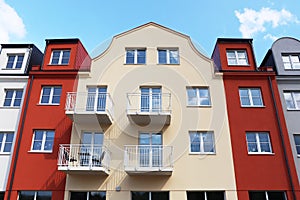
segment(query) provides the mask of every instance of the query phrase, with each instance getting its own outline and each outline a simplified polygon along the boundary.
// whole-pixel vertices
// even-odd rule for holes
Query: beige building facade
[[[113,38],[108,48],[99,55],[93,58],[90,71],[86,72],[79,72],[77,93],[68,93],[66,113],[73,121],[71,144],[61,144],[58,169],[67,173],[65,199],[71,199],[84,193],[87,197],[95,195],[105,195],[107,200],[135,200],[140,195],[147,195],[152,200],[161,195],[160,199],[180,200],[188,200],[201,193],[209,200],[209,195],[214,193],[223,195],[224,199],[233,200],[237,199],[235,178],[224,89],[221,73],[215,72],[213,61],[197,50],[188,36],[151,22],[115,36]]]

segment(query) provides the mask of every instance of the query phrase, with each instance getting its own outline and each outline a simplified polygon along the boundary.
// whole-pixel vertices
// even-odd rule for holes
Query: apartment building
[[[43,55],[35,45],[31,44],[2,44],[0,47],[0,119],[1,117],[0,133],[0,199],[4,199],[8,176],[11,165],[12,154],[15,144],[15,140],[20,118],[21,111],[23,106],[24,95],[27,86],[28,72],[33,65],[41,64]]]
[[[265,56],[261,64],[261,67],[265,66],[269,66],[273,68],[276,73],[276,78],[278,86],[279,93],[282,104],[281,104],[284,114],[289,136],[289,141],[291,145],[293,154],[293,158],[296,165],[297,171],[298,180],[300,180],[300,134],[300,127],[299,123],[300,113],[300,60],[300,41],[297,39],[289,37],[283,37],[275,41]],[[297,186],[299,191],[299,183]]]
[[[188,200],[201,199],[212,200],[237,199],[236,186],[224,88],[222,74],[215,72],[213,61],[196,49],[189,37],[183,34],[151,22],[114,36],[108,48],[92,59],[90,71],[78,73],[78,87],[76,93],[67,93],[66,106],[66,116],[73,120],[73,124],[70,144],[61,143],[58,162],[58,170],[67,175],[64,199],[73,200],[77,199],[138,200],[143,199],[150,200]]]
[[[29,74],[29,79],[24,80],[22,85],[28,85],[27,89],[24,93],[25,100],[21,115],[18,132],[15,133],[16,141],[8,182],[4,199],[9,200],[16,199],[20,200],[27,199],[48,199],[63,199],[66,179],[65,174],[57,169],[57,165],[59,144],[69,143],[72,129],[72,121],[66,116],[64,111],[67,92],[72,92],[76,91],[77,85],[77,73],[81,70],[88,70],[90,65],[90,57],[81,43],[79,39],[47,39],[42,65],[33,66]]]
[[[265,64],[258,70],[256,64],[252,43],[252,39],[242,39],[218,38],[213,52],[212,57],[218,70],[223,73],[223,78],[226,97],[232,148],[234,163],[235,175],[238,198],[245,200],[255,200],[259,199],[264,200],[280,200],[299,199],[298,181],[296,177],[296,169],[293,160],[289,138],[282,109],[275,76],[275,72]]]

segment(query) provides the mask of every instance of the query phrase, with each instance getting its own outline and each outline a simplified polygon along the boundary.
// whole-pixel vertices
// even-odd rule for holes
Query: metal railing
[[[65,108],[66,111],[77,112],[96,112],[94,113],[101,112],[108,112],[111,116],[112,118],[113,114],[113,102],[111,97],[109,93],[84,93],[68,92],[67,95],[66,103]]]
[[[167,114],[171,112],[171,93],[154,93],[150,94],[136,93],[128,93],[127,95],[128,103],[127,112],[130,113],[159,113],[163,114],[165,113]]]
[[[58,162],[58,166],[61,167],[66,167],[74,169],[79,168],[81,171],[82,167],[87,167],[91,169],[95,167],[102,167],[106,170],[109,170],[110,160],[110,153],[106,147],[101,145],[96,145],[74,144],[63,144],[65,145],[60,145],[59,151]]]
[[[173,168],[173,147],[171,146],[155,145],[127,145],[125,147],[124,164],[125,170],[128,169],[142,170],[147,169],[150,171],[160,170],[169,168]]]

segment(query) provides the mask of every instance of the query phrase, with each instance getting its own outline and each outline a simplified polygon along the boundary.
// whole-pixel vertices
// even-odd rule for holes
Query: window
[[[247,134],[246,132],[246,137],[248,149],[248,153],[272,153],[271,145],[269,135],[269,133],[265,132],[248,132]]]
[[[214,140],[214,136],[212,131],[191,131],[189,132],[190,140],[190,152],[193,153],[200,153],[209,154],[213,154],[215,153]]]
[[[239,90],[240,100],[242,107],[262,107],[263,105],[262,97],[261,92],[262,91],[258,88],[240,88]]]
[[[209,90],[208,88],[194,87],[190,87],[192,88],[187,88],[188,104],[188,106],[209,106],[211,105],[210,98]]]
[[[15,55],[8,55],[8,59],[6,67],[6,69],[21,69],[24,57],[24,55],[22,54],[17,54]]]
[[[52,51],[51,60],[51,65],[67,65],[69,63],[70,55],[70,50],[54,50]]]
[[[297,155],[300,155],[300,135],[294,135],[294,139],[297,153]]]
[[[288,111],[289,110],[300,110],[300,91],[293,91],[295,92],[288,91],[290,92],[285,91],[284,94],[284,96]]]
[[[0,192],[0,200],[4,200],[4,198],[5,192]]]
[[[19,107],[21,103],[22,100],[23,90],[17,89],[6,89],[6,94],[3,107]]]
[[[146,50],[144,49],[129,49],[127,50],[126,51],[126,64],[145,64],[146,62]]]
[[[32,151],[50,152],[52,152],[53,145],[54,141],[54,131],[50,130],[35,130],[34,132],[32,146]]]
[[[62,88],[61,86],[43,86],[42,89],[42,91],[40,103],[43,104],[56,104],[56,105],[60,103],[60,99]]]
[[[50,191],[20,191],[19,194],[19,196],[18,200],[51,200],[52,198],[52,192]]]
[[[13,142],[14,134],[12,133],[6,133],[0,132],[0,153],[10,153],[11,151],[12,146]]]
[[[300,61],[299,57],[300,55],[282,55],[282,59],[284,66],[285,69],[300,69]]]
[[[179,64],[179,54],[178,49],[158,49],[158,63],[161,64]]]
[[[131,192],[131,200],[169,200],[169,192]]]
[[[228,50],[226,51],[227,57],[228,65],[248,65],[248,63],[247,54],[245,50]]]
[[[71,196],[70,200],[105,200],[106,198],[106,192],[100,192],[97,191],[93,192],[71,192]]]
[[[140,88],[141,94],[141,105],[140,103],[141,108],[141,112],[158,112],[162,110],[162,96],[161,87],[142,87]]]
[[[285,192],[281,191],[249,191],[249,200],[286,200]]]
[[[104,86],[102,87],[88,87],[88,94],[87,98],[86,111],[105,111],[106,109],[107,90],[107,87]]]
[[[187,200],[224,200],[224,192],[222,191],[187,191]]]

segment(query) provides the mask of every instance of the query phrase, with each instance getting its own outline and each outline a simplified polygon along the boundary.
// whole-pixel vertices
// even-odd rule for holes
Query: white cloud
[[[14,36],[18,38],[24,38],[26,34],[26,31],[25,26],[22,19],[12,7],[7,4],[4,0],[0,0],[0,43],[5,43],[9,42],[10,38]]]
[[[265,40],[269,39],[273,41],[277,40],[279,37],[275,36],[271,34],[267,34],[263,37]]]
[[[252,37],[257,33],[266,31],[266,27],[265,27],[268,23],[272,25],[272,29],[282,25],[286,25],[290,23],[300,23],[296,16],[294,15],[290,12],[284,9],[280,10],[281,11],[268,8],[263,8],[259,11],[256,11],[252,9],[245,8],[243,12],[235,11],[235,16],[239,19],[240,25],[239,30],[242,34],[242,36],[246,38],[248,37]]]

